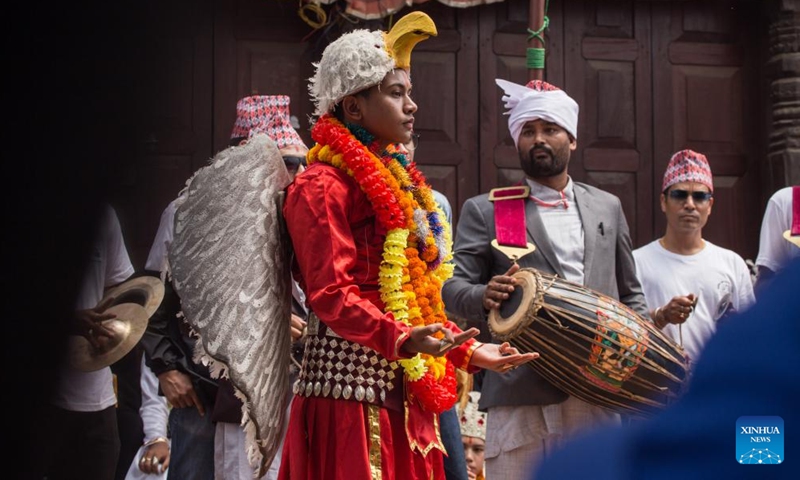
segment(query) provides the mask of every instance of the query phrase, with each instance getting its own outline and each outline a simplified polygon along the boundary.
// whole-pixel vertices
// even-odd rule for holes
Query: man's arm
[[[453,277],[444,284],[442,294],[447,311],[451,312],[457,316],[474,321],[483,321],[486,317],[486,311],[483,305],[483,297],[492,267],[491,239],[488,234],[490,230],[474,199],[469,199],[463,206],[455,239],[453,262],[455,266]]]
[[[770,199],[767,204],[761,226],[759,240],[759,251],[755,262],[758,267],[760,280],[762,270],[768,270],[773,276],[775,272],[779,271],[786,259],[785,252],[788,245],[783,237],[783,232],[787,229],[791,227],[791,212],[787,212],[782,209],[778,202],[777,197],[780,192],[776,192]]]
[[[633,256],[628,224],[620,203],[619,199],[616,199],[617,217],[617,228],[618,234],[616,240],[616,262],[615,269],[620,301],[640,315],[646,318],[650,318],[648,308],[643,294],[641,285],[636,274],[635,260]]]
[[[160,306],[150,319],[147,329],[141,341],[145,351],[146,364],[153,372],[157,376],[161,390],[172,406],[178,408],[196,407],[202,416],[205,412],[205,408],[196,391],[187,365],[191,360],[176,343],[173,336],[178,328],[171,322],[178,322],[177,314],[180,310],[180,299],[172,287],[171,282],[167,281],[165,285],[165,294]]]
[[[791,248],[782,235],[785,230],[791,227],[791,212],[784,211],[780,206],[778,200],[781,191],[777,191],[770,199],[767,204],[761,226],[759,241],[759,251],[756,259],[757,275],[756,291],[761,295],[763,289],[781,268],[783,264],[787,259],[786,250]]]
[[[736,277],[736,295],[734,299],[736,309],[741,312],[751,307],[756,301],[753,284],[750,275],[749,269],[745,261],[737,253],[735,262],[736,268],[735,279]]]
[[[184,353],[176,344],[170,333],[171,321],[178,321],[176,316],[180,310],[180,299],[168,280],[164,284],[165,290],[163,300],[156,311],[150,319],[146,330],[141,341],[146,354],[147,366],[158,376],[167,371],[179,369],[179,363],[184,359]]]

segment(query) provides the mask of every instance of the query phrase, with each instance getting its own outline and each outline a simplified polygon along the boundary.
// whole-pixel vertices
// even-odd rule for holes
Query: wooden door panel
[[[654,46],[654,118],[658,133],[654,149],[654,184],[660,189],[662,176],[671,155],[678,150],[689,148],[705,154],[709,160],[715,183],[715,204],[702,236],[713,243],[733,250],[746,258],[754,258],[757,250],[760,213],[757,201],[747,201],[759,198],[758,163],[758,135],[759,129],[757,77],[758,53],[748,39],[754,38],[757,25],[751,20],[758,15],[757,2],[729,0],[721,2],[693,2],[670,4],[653,4]],[[654,236],[662,235],[665,228],[665,219],[654,199],[656,218]]]
[[[162,6],[150,25],[146,42],[140,45],[145,68],[137,84],[137,91],[132,93],[137,98],[140,129],[137,133],[138,144],[132,147],[136,152],[133,164],[124,166],[120,173],[122,188],[116,192],[115,201],[125,236],[126,245],[133,264],[137,270],[143,268],[157,230],[162,211],[178,194],[194,171],[206,164],[211,155],[212,111],[212,33],[211,29],[212,7],[208,1],[174,2]]]
[[[291,98],[290,113],[297,118],[300,126],[298,132],[308,146],[312,145],[309,117],[313,111],[307,88],[308,78],[313,74],[311,44],[302,40],[312,30],[297,15],[296,10],[277,3],[271,6],[252,0],[218,2],[214,20],[214,47],[215,57],[214,80],[214,149],[218,151],[228,146],[231,130],[236,118],[236,104],[240,98],[252,95],[287,95]]]
[[[580,105],[578,148],[571,158],[569,170],[573,179],[585,182],[619,196],[626,215],[634,245],[649,242],[652,228],[652,210],[648,207],[651,194],[652,163],[651,84],[649,5],[632,2],[576,2],[568,3],[566,18],[566,80],[565,89]]]
[[[676,145],[683,145],[706,154],[715,154],[713,173],[718,173],[716,167],[729,170],[729,165],[722,166],[732,162],[740,165],[735,174],[740,175],[744,173],[744,161],[736,161],[735,158],[743,160],[744,146],[742,142],[743,124],[741,99],[742,91],[742,76],[741,67],[687,66],[676,66],[673,70],[674,141]]]
[[[431,2],[418,9],[430,15],[437,25],[438,36],[417,44],[412,57],[412,95],[419,108],[415,115],[415,130],[420,136],[419,145],[413,156],[433,187],[445,195],[451,204],[454,222],[457,222],[461,206],[466,199],[477,194],[478,162],[477,134],[478,118],[478,100],[474,93],[478,91],[477,24],[477,9],[454,9],[437,2]]]
[[[419,108],[415,116],[414,130],[420,135],[420,150],[415,158],[417,162],[432,163],[448,163],[453,160],[447,151],[454,147],[458,148],[456,95],[455,84],[457,71],[452,52],[435,52],[421,51],[413,56],[412,95]]]

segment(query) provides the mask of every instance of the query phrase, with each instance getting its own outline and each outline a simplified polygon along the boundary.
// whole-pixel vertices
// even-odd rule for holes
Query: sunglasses
[[[701,203],[709,201],[713,197],[713,193],[709,192],[699,191],[694,191],[690,192],[686,190],[677,189],[675,190],[671,190],[668,192],[669,198],[680,201],[686,201],[690,195],[695,203]]]
[[[301,156],[282,156],[285,165],[290,172],[297,171],[301,165],[304,166],[306,165],[306,158]]]

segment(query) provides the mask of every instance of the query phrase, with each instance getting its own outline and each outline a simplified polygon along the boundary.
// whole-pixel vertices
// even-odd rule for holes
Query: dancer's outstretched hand
[[[403,343],[402,350],[409,354],[424,353],[436,356],[444,355],[448,351],[462,344],[466,341],[478,335],[480,331],[476,328],[472,328],[456,335],[450,329],[446,328],[441,324],[434,324],[422,327],[414,327],[410,333],[409,339]],[[440,331],[444,334],[444,338],[440,340],[431,335]]]
[[[507,342],[501,344],[485,343],[474,350],[470,364],[474,366],[490,370],[501,373],[504,373],[539,357],[539,353],[521,353]]]

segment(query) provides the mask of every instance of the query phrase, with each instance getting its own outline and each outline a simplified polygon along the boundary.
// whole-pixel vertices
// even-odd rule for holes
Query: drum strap
[[[488,200],[494,203],[494,210],[496,238],[491,242],[492,246],[504,254],[515,264],[519,258],[535,251],[536,247],[531,243],[527,242],[525,208],[525,201],[530,195],[530,187],[526,185],[491,189]]]
[[[498,243],[503,246],[526,248],[527,244],[525,210],[525,202],[530,194],[530,187],[526,186],[509,187],[492,189],[489,194],[489,201],[493,202],[494,206],[495,229]]]
[[[792,207],[793,215],[791,229],[791,236],[800,236],[800,186],[793,186],[793,200]]]

